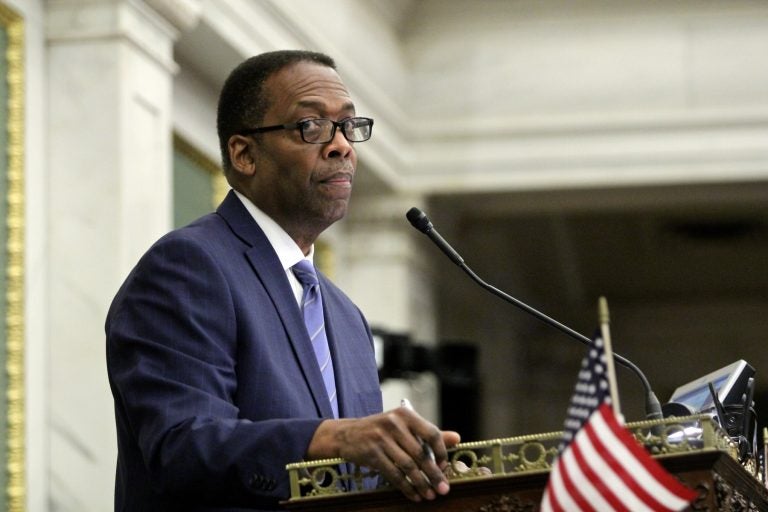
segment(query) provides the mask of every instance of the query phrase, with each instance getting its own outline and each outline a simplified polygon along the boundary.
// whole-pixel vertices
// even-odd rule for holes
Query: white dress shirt
[[[251,201],[235,189],[235,193],[264,233],[275,250],[290,283],[298,304],[301,305],[303,293],[303,287],[292,271],[292,267],[302,259],[306,259],[313,263],[314,245],[311,246],[309,254],[305,256],[294,240],[289,236],[285,230],[270,217],[251,202]]]

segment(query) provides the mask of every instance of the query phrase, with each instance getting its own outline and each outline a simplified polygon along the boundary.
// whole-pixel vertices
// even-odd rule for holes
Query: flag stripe
[[[549,486],[547,486],[544,492],[542,501],[540,504],[540,512],[559,512],[560,508],[555,508],[551,499],[552,493],[553,492]]]
[[[608,452],[620,462],[629,476],[651,496],[662,505],[672,510],[676,510],[687,505],[696,495],[694,491],[682,485],[676,478],[671,475],[641,447],[630,433],[617,422],[612,410],[600,407],[599,421],[594,423],[595,430],[601,439],[613,439],[616,444],[611,443],[611,448]],[[606,421],[607,415],[611,421]]]
[[[598,432],[600,418],[596,418],[595,423],[590,425],[590,429],[584,429],[591,443],[599,449],[602,456],[601,462],[607,467],[606,471],[610,471],[615,475],[613,479],[604,482],[630,510],[646,510],[650,511],[667,510],[647,490],[634,479],[635,475],[628,472],[622,460],[614,457],[615,443],[620,443],[628,438],[630,442],[635,442],[627,431],[620,431],[621,439],[614,438],[610,435],[602,436]],[[606,407],[607,411],[600,411],[596,414],[602,413],[613,414],[611,410]],[[615,418],[611,418],[610,422],[615,422]]]
[[[592,440],[587,434],[591,429],[589,423],[577,436],[578,441],[573,444],[571,450],[578,461],[584,468],[584,472],[593,483],[597,493],[615,510],[633,510],[633,512],[651,512],[641,504],[636,503],[634,496],[625,496],[628,491],[621,481],[614,478],[605,478],[611,470],[603,467],[600,455]],[[600,509],[595,501],[594,508]]]
[[[605,499],[600,492],[593,484],[591,472],[589,466],[581,466],[578,454],[578,441],[571,445],[574,448],[563,454],[564,473],[571,481],[572,485],[568,487],[569,491],[574,494],[574,498],[582,509],[593,510],[610,510],[611,506]]]
[[[593,425],[598,421],[599,409],[590,423],[577,435],[578,441],[578,448],[582,450],[585,456],[585,463],[592,467],[595,475],[600,475],[597,482],[603,491],[612,494],[620,503],[616,508],[620,510],[630,510],[634,512],[653,512],[653,510],[636,495],[632,480],[625,480],[621,475],[616,473],[609,463],[608,465],[605,459],[611,451],[614,440],[599,438],[596,443],[590,433],[594,434]],[[609,408],[606,404],[602,407]]]
[[[574,501],[571,495],[567,490],[563,481],[561,471],[561,465],[556,465],[551,472],[548,486],[545,493],[549,500],[548,504],[542,504],[541,512],[558,512],[562,511],[583,512]]]

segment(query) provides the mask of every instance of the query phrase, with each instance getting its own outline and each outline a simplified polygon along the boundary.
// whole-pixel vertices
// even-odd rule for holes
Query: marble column
[[[133,0],[58,0],[47,2],[47,56],[49,119],[48,201],[49,205],[49,381],[50,507],[60,511],[103,511],[112,509],[116,450],[112,401],[106,376],[103,322],[112,297],[139,256],[171,226],[172,142],[171,114],[173,74],[178,70],[171,51],[180,31],[191,27],[199,10],[197,0],[155,0],[144,2]]]
[[[421,203],[412,197],[392,195],[355,197],[351,206],[351,213],[345,228],[344,268],[339,273],[337,280],[363,311],[372,326],[400,333],[406,333],[420,343],[430,344],[435,342],[436,330],[434,301],[432,290],[433,273],[429,263],[427,241],[406,221],[405,214],[410,207]]]
[[[430,243],[413,228],[405,218],[405,213],[412,206],[421,204],[421,200],[410,196],[384,195],[378,194],[355,197],[351,206],[351,213],[343,227],[343,235],[337,236],[332,244],[340,262],[333,278],[361,309],[372,327],[393,333],[409,335],[413,343],[430,346],[436,345],[436,317],[433,289],[434,270],[430,264]],[[429,371],[387,380],[382,383],[384,410],[399,407],[401,398],[408,397],[418,412],[430,421],[439,422],[439,384],[435,375]]]

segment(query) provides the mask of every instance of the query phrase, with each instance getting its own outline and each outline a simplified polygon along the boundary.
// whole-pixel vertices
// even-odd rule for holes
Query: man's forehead
[[[270,80],[276,89],[298,96],[312,92],[325,92],[350,97],[347,89],[337,72],[333,68],[310,62],[299,62],[275,73]]]
[[[312,62],[301,62],[285,68],[272,75],[269,80],[273,106],[277,108],[288,108],[292,107],[317,108],[327,107],[329,102],[334,102],[334,108],[354,109],[354,105],[346,87],[334,69]]]

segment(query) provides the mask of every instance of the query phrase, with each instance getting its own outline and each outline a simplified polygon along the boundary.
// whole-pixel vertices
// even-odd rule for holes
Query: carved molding
[[[538,505],[528,500],[522,500],[517,497],[504,494],[489,503],[480,507],[477,512],[534,512]]]
[[[196,26],[200,19],[202,11],[202,6],[200,0],[144,0],[147,4],[160,14],[178,30],[183,32],[190,30]]]
[[[759,509],[750,499],[737,489],[736,489],[721,476],[718,474],[713,474],[713,478],[715,486],[715,493],[717,510],[727,512],[759,512]]]
[[[161,66],[174,74],[178,69],[173,57],[173,44],[179,35],[179,30],[162,12],[149,6],[149,2],[133,0],[122,0],[107,2],[96,2],[81,0],[58,0],[49,2],[46,14],[46,37],[49,43],[58,44],[66,44],[70,42],[108,42],[116,40],[127,41]],[[160,5],[171,1],[156,0]]]

